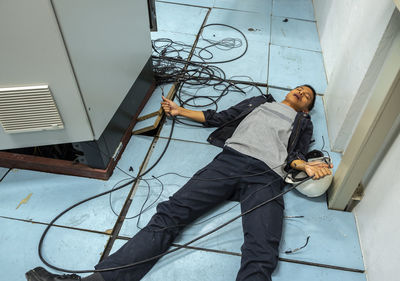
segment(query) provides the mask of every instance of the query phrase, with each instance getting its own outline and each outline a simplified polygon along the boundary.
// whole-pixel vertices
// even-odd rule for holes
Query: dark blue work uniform
[[[96,269],[115,267],[143,260],[160,254],[168,250],[171,244],[183,228],[212,208],[226,200],[236,200],[241,202],[241,211],[244,212],[280,193],[284,184],[282,178],[262,161],[238,152],[226,146],[221,153],[217,155],[211,163],[197,172],[185,185],[166,201],[159,204],[156,213],[145,228],[140,231],[116,252],[105,259],[97,265]],[[271,275],[276,266],[278,259],[278,248],[281,237],[283,216],[283,198],[281,197],[241,217],[244,235],[244,242],[241,248],[242,253],[241,264],[236,280],[266,281],[271,279]],[[204,127],[219,127],[209,136],[208,141],[216,146],[223,147],[227,139],[231,137],[238,124],[255,108],[263,103],[275,101],[271,95],[249,98],[230,108],[218,113],[212,110],[204,111],[205,118]],[[287,169],[291,161],[298,159],[304,160],[312,135],[313,128],[309,115],[304,113],[297,113],[288,145]],[[150,270],[157,260],[153,260],[124,270],[101,272],[103,278],[107,281],[134,281],[139,280]],[[203,179],[227,178],[223,180],[209,181]],[[240,179],[234,175],[243,175]]]

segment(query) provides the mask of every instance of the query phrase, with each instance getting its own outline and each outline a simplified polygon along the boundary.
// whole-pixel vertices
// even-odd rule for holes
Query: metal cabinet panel
[[[105,0],[53,0],[54,6],[61,30],[66,44],[86,108],[94,130],[95,138],[99,138],[151,55],[151,45],[147,0],[119,0],[115,1]]]
[[[0,0],[0,87],[5,87],[39,85],[49,85],[62,118],[65,124],[64,129],[59,130],[12,134],[7,134],[0,125],[0,150],[22,147],[81,141],[93,139],[93,135],[82,100],[72,70],[50,1],[46,0]]]

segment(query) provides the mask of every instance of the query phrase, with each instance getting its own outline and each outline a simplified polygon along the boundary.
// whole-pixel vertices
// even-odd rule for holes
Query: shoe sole
[[[26,273],[25,274],[26,279],[29,281],[41,281],[38,279],[34,276],[35,274],[32,269],[31,271],[29,271]]]

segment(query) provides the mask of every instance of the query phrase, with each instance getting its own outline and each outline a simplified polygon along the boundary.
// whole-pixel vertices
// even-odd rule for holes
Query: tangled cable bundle
[[[246,36],[237,28],[223,24],[209,24],[202,27],[201,33],[210,26],[234,30],[241,35],[242,39],[229,37],[216,40],[213,34],[213,39],[205,38],[201,35],[198,43],[205,45],[201,47],[195,47],[181,42],[177,42],[167,38],[161,38],[152,41],[153,55],[153,71],[158,85],[179,82],[176,92],[176,97],[180,106],[203,107],[214,106],[218,111],[218,101],[229,93],[238,93],[246,95],[250,88],[254,87],[264,96],[263,92],[249,76],[232,76],[227,79],[225,72],[215,64],[228,63],[239,59],[244,56],[248,48],[248,42]],[[294,186],[240,214],[184,244],[156,256],[132,263],[116,267],[101,269],[74,270],[62,268],[49,263],[43,256],[43,246],[45,238],[49,230],[60,217],[74,208],[86,202],[110,193],[109,203],[114,214],[118,216],[112,205],[111,193],[130,185],[139,180],[144,180],[149,190],[139,213],[125,219],[138,218],[137,227],[141,228],[139,224],[141,215],[157,203],[163,193],[164,185],[159,178],[168,174],[174,174],[181,177],[187,177],[176,173],[170,173],[145,179],[144,177],[160,162],[167,150],[171,140],[176,122],[192,126],[204,127],[184,122],[179,118],[174,117],[172,122],[171,131],[164,149],[153,165],[136,177],[115,166],[129,177],[116,183],[112,189],[85,199],[69,207],[56,216],[48,225],[41,236],[38,247],[38,255],[42,262],[49,267],[56,270],[72,273],[89,273],[125,269],[151,261],[184,248],[226,226],[241,217],[293,190]],[[239,55],[223,61],[214,61],[213,50],[228,51],[243,47],[243,52]],[[156,199],[146,206],[150,195],[150,183],[153,179],[161,184],[161,189]],[[218,95],[197,95],[203,87],[212,87]],[[194,224],[202,224],[216,217],[228,212],[240,203],[222,212]],[[200,105],[196,104],[196,99],[209,99],[209,103]],[[269,188],[270,182],[241,201],[246,200],[263,188]],[[308,236],[305,245],[289,252],[295,252],[307,246],[309,238]],[[227,178],[201,179],[207,181],[225,180]],[[253,175],[237,175],[234,177],[253,176],[261,174],[257,173]],[[246,78],[250,81],[238,80],[233,78]],[[185,225],[175,225],[174,227],[182,227]],[[261,173],[269,173],[269,169]],[[190,57],[190,60],[184,59]]]
[[[239,34],[241,38],[235,38],[229,37],[218,40],[213,35],[213,39],[205,38],[201,35],[196,47],[166,38],[160,38],[152,41],[153,55],[153,69],[157,83],[160,85],[169,83],[180,82],[176,95],[177,100],[182,107],[188,106],[197,108],[202,107],[207,107],[213,105],[215,110],[218,110],[218,102],[221,98],[229,93],[240,93],[245,96],[249,89],[255,87],[262,95],[264,93],[249,76],[232,76],[228,78],[222,68],[218,67],[217,64],[228,63],[239,59],[244,56],[248,48],[248,42],[246,37],[238,28],[223,24],[209,24],[202,27],[201,33],[206,28],[216,26],[232,30]],[[213,50],[220,50],[234,53],[233,50],[242,47],[243,51],[240,54],[231,58],[221,61],[214,60]],[[198,92],[205,87],[212,87],[218,95],[198,95]],[[206,103],[196,104],[197,99],[210,100]],[[185,59],[192,53],[191,60]],[[178,123],[184,123],[178,118]],[[198,45],[205,45],[199,48]]]

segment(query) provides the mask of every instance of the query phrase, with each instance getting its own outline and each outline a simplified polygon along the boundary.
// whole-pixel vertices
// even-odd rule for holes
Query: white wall
[[[398,267],[400,263],[400,241],[399,237],[400,229],[400,221],[398,216],[400,213],[400,206],[399,202],[400,194],[400,183],[397,177],[399,169],[400,143],[400,134],[397,137],[366,187],[364,198],[362,200],[353,211],[357,220],[360,238],[361,243],[364,255],[364,261],[368,278],[369,281],[398,281]]]
[[[334,149],[341,152],[346,148],[369,97],[395,35],[400,31],[400,14],[395,8],[393,0],[313,0],[317,23],[328,81],[328,85],[325,95],[325,105],[330,139]],[[397,268],[400,263],[400,241],[399,237],[400,229],[400,221],[397,216],[400,212],[400,183],[396,176],[399,170],[400,148],[400,136],[397,129],[392,143],[383,157],[379,157],[379,165],[374,165],[366,186],[364,197],[358,206],[353,211],[356,216],[361,244],[363,251],[368,281],[399,281]]]
[[[370,91],[381,68],[384,56],[389,43],[382,39],[395,8],[393,0],[314,0],[314,7],[328,81],[328,85],[325,95],[325,106],[327,117],[329,135],[333,151],[343,151],[347,145],[369,97]]]

